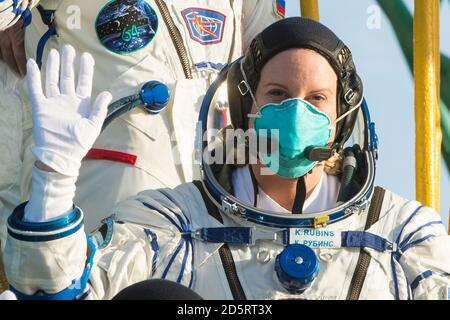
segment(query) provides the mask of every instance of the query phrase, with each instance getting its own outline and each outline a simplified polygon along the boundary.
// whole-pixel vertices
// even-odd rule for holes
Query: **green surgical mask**
[[[273,143],[278,141],[278,152],[260,152],[259,156],[265,165],[278,175],[290,179],[298,178],[308,173],[317,163],[308,159],[306,153],[307,149],[311,147],[326,147],[331,136],[332,127],[330,118],[311,104],[301,99],[295,98],[286,100],[278,104],[267,104],[261,107],[257,115],[251,115],[255,118],[254,125],[258,139],[270,139]]]

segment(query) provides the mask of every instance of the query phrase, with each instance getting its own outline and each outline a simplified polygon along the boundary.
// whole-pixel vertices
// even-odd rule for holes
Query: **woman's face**
[[[281,52],[275,56],[266,63],[262,70],[260,79],[255,96],[259,107],[269,103],[279,103],[286,99],[299,98],[307,101],[323,112],[327,114],[332,122],[337,118],[337,77],[333,69],[326,59],[321,55],[314,51],[306,49],[292,49]],[[330,142],[334,140],[334,136],[335,132],[333,131]],[[256,107],[254,104],[252,113],[256,113]],[[250,123],[250,127],[253,127],[253,123]]]

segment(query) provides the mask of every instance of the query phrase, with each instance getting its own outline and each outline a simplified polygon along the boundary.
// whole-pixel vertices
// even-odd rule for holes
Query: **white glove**
[[[21,17],[21,13],[27,8],[29,4],[29,0],[16,0],[18,1],[8,0],[0,1],[0,30],[4,30],[10,27],[16,23]],[[15,1],[17,4],[14,4]]]
[[[81,56],[78,83],[75,89],[75,84],[73,64],[75,57],[75,51],[72,46],[65,46],[62,50],[60,68],[60,57],[58,51],[52,49],[47,58],[46,81],[45,85],[46,95],[42,92],[40,71],[35,61],[30,59],[27,64],[27,79],[32,109],[34,146],[33,152],[37,159],[55,171],[51,172],[41,170],[34,166],[32,176],[32,190],[29,202],[25,208],[24,220],[31,222],[42,222],[58,218],[72,210],[76,181],[82,160],[95,141],[98,136],[107,113],[107,108],[112,98],[110,92],[102,92],[96,98],[95,103],[91,106],[90,99],[94,69],[94,60],[90,54],[85,53]]]
[[[28,222],[41,223],[56,219],[66,215],[73,210],[73,199],[75,195],[76,188],[75,184],[78,177],[66,176],[56,172],[50,172],[38,169],[35,164],[32,170],[32,189],[29,201],[26,206],[23,220]]]
[[[36,158],[57,172],[67,176],[77,177],[82,160],[94,143],[100,133],[102,125],[107,113],[107,109],[112,97],[109,92],[103,92],[98,95],[93,105],[91,105],[90,99],[94,69],[94,58],[86,52],[81,56],[78,80],[76,88],[73,64],[75,57],[75,49],[67,44],[62,50],[60,68],[60,57],[58,51],[52,49],[48,55],[46,68],[45,95],[42,90],[40,71],[35,61],[30,59],[27,64],[27,81],[32,108],[33,126],[33,136],[35,144],[33,151]]]
[[[4,291],[4,292],[0,294],[0,300],[17,300],[17,298],[13,292],[8,290]]]

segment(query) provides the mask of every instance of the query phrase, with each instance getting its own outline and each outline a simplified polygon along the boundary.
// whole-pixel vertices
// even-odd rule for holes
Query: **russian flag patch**
[[[282,18],[285,18],[286,9],[286,4],[285,0],[276,0],[275,3],[275,10],[276,14]]]

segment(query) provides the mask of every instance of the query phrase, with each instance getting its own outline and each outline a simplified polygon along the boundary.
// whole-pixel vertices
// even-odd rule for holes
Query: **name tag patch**
[[[289,244],[302,244],[307,246],[311,248],[341,248],[341,232],[330,230],[312,229],[294,228],[289,230]]]
[[[158,19],[155,11],[148,3],[143,0],[119,0],[109,2],[102,8],[97,17],[95,25],[98,38],[102,44],[110,51],[121,54],[128,54],[134,52],[143,48],[151,42],[156,34],[158,26]]]

